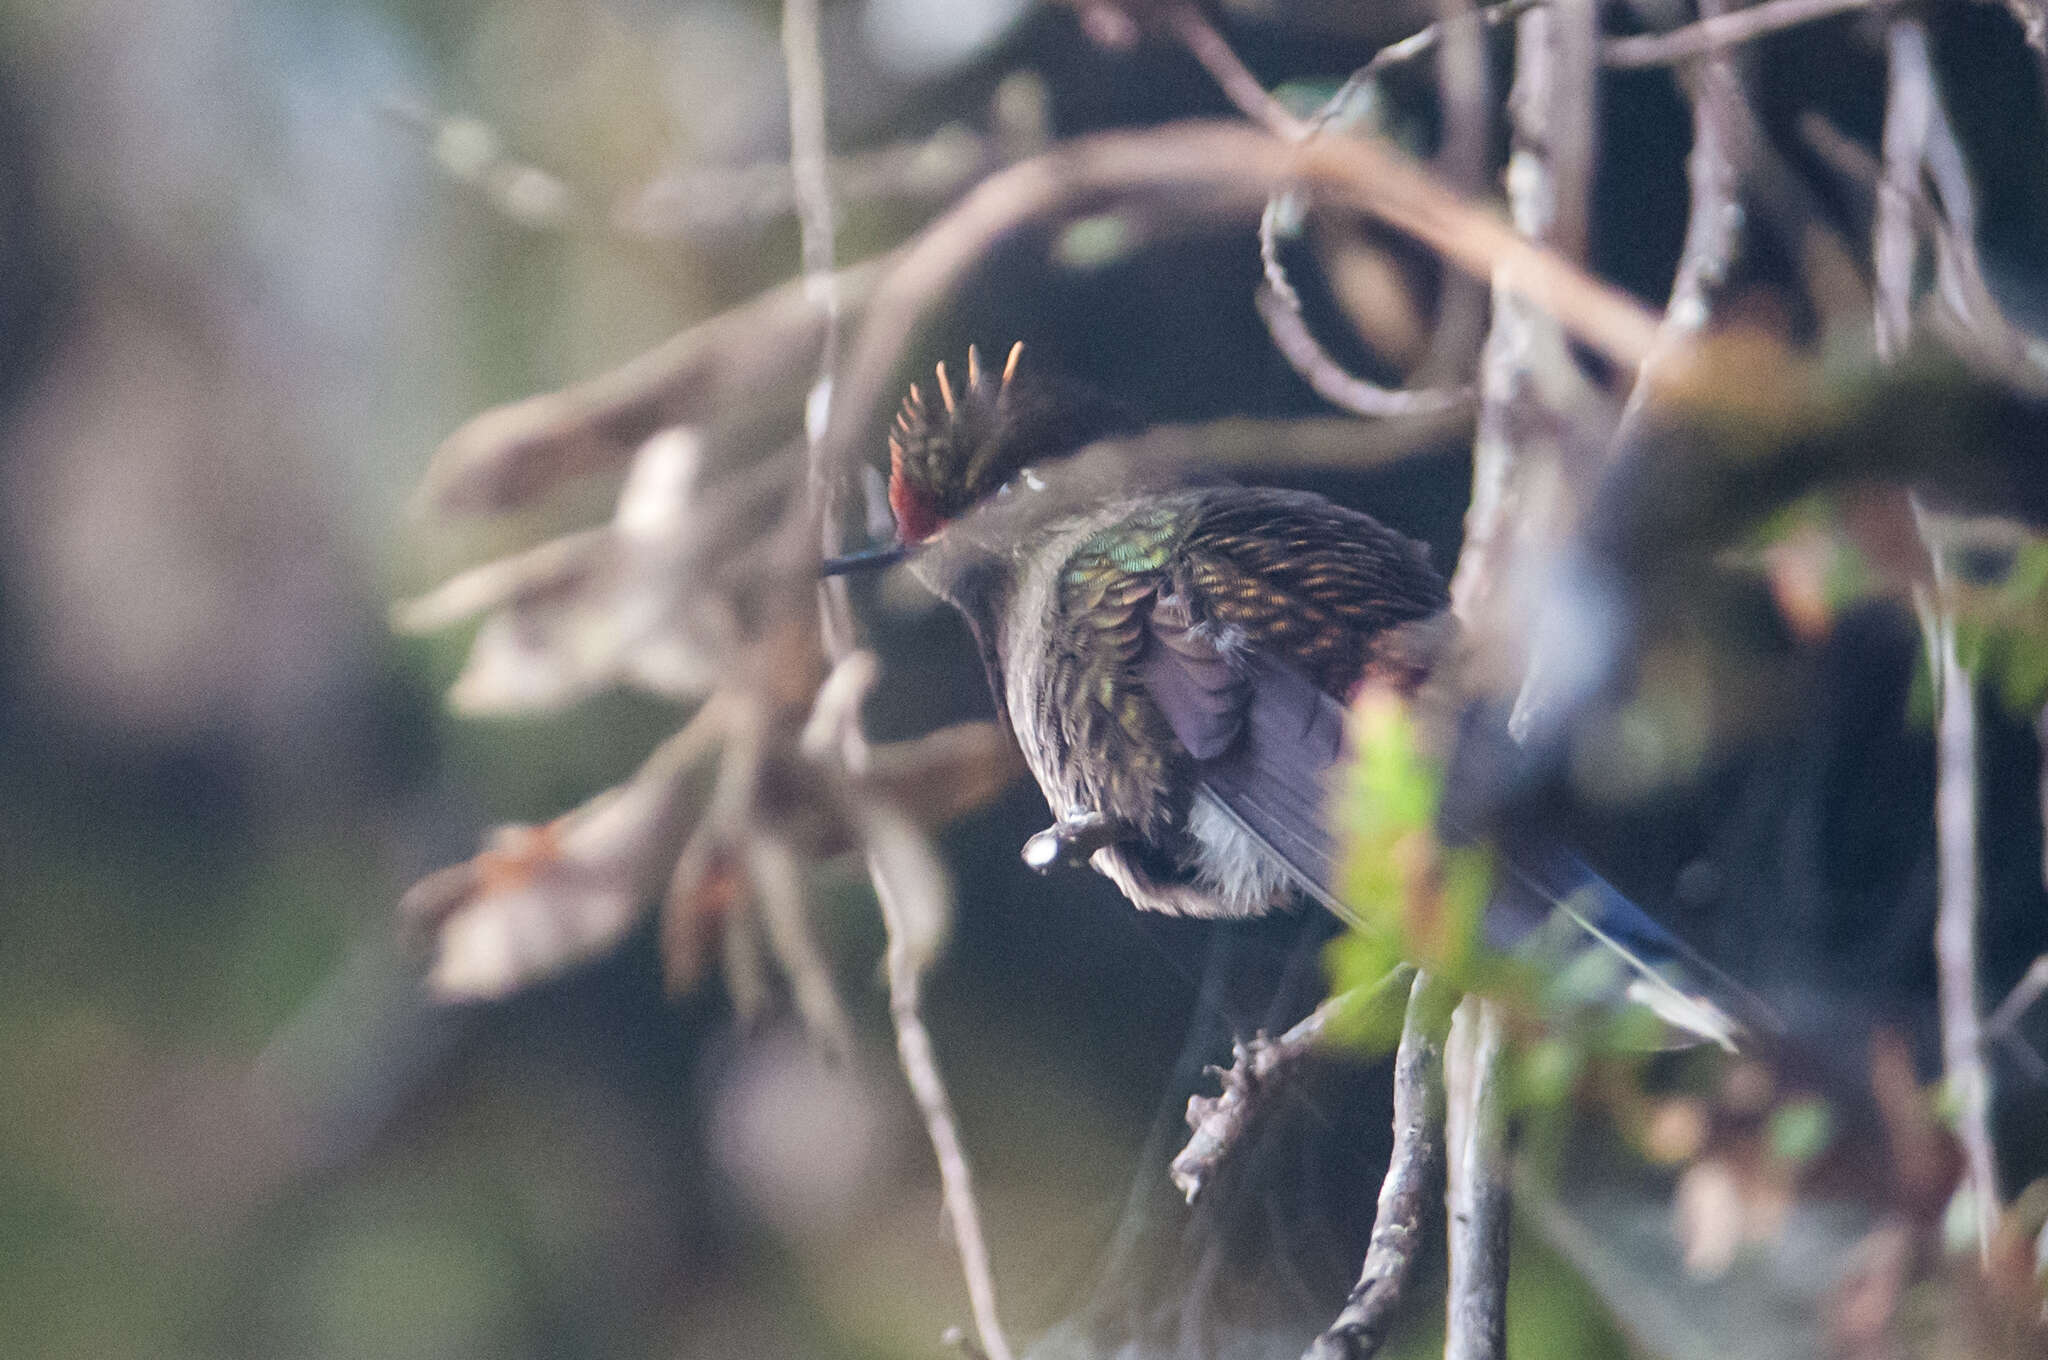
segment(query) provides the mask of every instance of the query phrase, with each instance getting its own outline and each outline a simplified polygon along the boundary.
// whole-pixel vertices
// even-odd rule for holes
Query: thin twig
[[[1483,11],[1475,9],[1471,0],[1437,0],[1441,17],[1435,29],[1441,33],[1436,70],[1442,132],[1435,165],[1454,190],[1474,198],[1488,195],[1493,188],[1494,86],[1485,30],[1503,19],[1511,6],[1499,5]],[[1470,378],[1488,325],[1489,291],[1486,280],[1443,270],[1438,294],[1435,331],[1417,372],[1432,381]]]
[[[1726,281],[1741,244],[1744,215],[1739,195],[1745,167],[1752,154],[1754,117],[1748,108],[1737,63],[1725,50],[1713,51],[1680,76],[1692,108],[1693,144],[1686,162],[1689,202],[1686,232],[1660,330],[1660,343],[1641,367],[1609,448],[1610,455],[1630,445],[1653,396],[1658,373],[1670,355],[1707,327],[1714,295]],[[1701,14],[1711,19],[1729,11],[1730,0],[1701,0]]]
[[[1995,1151],[1989,1128],[1991,1092],[1978,993],[1978,797],[1974,679],[1958,659],[1955,617],[1939,521],[1925,512],[1916,497],[1912,509],[1931,565],[1931,589],[1916,589],[1916,605],[1926,646],[1936,706],[1936,758],[1937,918],[1934,938],[1945,1079],[1956,1107],[1956,1124],[1974,1209],[1980,1261],[1989,1264],[1993,1228],[2001,1211]],[[1889,67],[1881,178],[1874,231],[1875,285],[1875,336],[1880,359],[1891,360],[1904,350],[1912,321],[1912,271],[1918,240],[1911,211],[1919,192],[1937,97],[1925,28],[1917,19],[1899,19],[1886,30]]]
[[[1610,39],[1603,47],[1602,62],[1611,68],[1638,68],[1665,65],[1749,41],[1792,27],[1850,12],[1883,7],[1887,0],[1768,0],[1758,5],[1710,17],[1667,33]]]
[[[842,1006],[826,959],[808,920],[803,865],[793,847],[783,838],[754,827],[746,835],[743,848],[746,871],[758,894],[760,916],[773,951],[790,982],[792,998],[807,1030],[833,1060],[844,1059],[853,1049],[852,1028]]]
[[[1000,1323],[993,1274],[969,1167],[950,1101],[921,1012],[921,986],[931,931],[918,926],[948,915],[949,903],[910,901],[910,887],[888,870],[870,835],[869,870],[885,925],[887,981],[900,1061],[936,1156],[946,1214],[965,1280],[980,1345],[989,1360],[1011,1360],[1012,1353]],[[840,551],[843,468],[831,459],[828,442],[837,359],[838,300],[824,105],[824,80],[818,28],[818,0],[785,0],[783,40],[790,95],[793,174],[802,233],[807,297],[821,310],[824,322],[816,379],[805,405],[805,428],[809,451],[809,505],[821,553]],[[873,671],[856,664],[854,624],[843,580],[833,579],[820,584],[820,622],[828,655],[854,688]],[[827,682],[845,723],[840,751],[849,771],[859,775],[866,764],[857,697],[847,697]]]
[[[945,1210],[961,1262],[981,1348],[989,1360],[1011,1360],[1012,1353],[999,1320],[993,1273],[968,1162],[951,1104],[921,1012],[922,964],[913,951],[906,907],[888,874],[875,874],[875,887],[887,930],[886,969],[899,1058],[936,1155]]]
[[[1408,37],[1383,47],[1362,67],[1347,80],[1332,103],[1339,103],[1359,86],[1382,76],[1389,70],[1435,50],[1444,38],[1448,20],[1439,20]],[[1496,4],[1472,11],[1485,29],[1496,28],[1545,0],[1504,0]]]
[[[1264,281],[1254,300],[1277,350],[1318,394],[1337,407],[1368,418],[1453,409],[1471,402],[1473,394],[1466,388],[1391,389],[1353,375],[1324,348],[1307,323],[1300,298],[1279,255],[1279,223],[1291,195],[1274,194],[1261,214],[1258,233]],[[1440,64],[1447,126],[1442,160],[1453,188],[1472,194],[1482,189],[1488,147],[1488,95],[1480,16],[1466,9],[1408,40],[1408,56],[1438,45],[1438,33],[1450,33]],[[1438,328],[1424,370],[1456,370],[1484,319],[1484,284],[1455,273],[1444,280]],[[1352,76],[1304,126],[1309,135],[1324,132],[1381,66],[1385,51]],[[1502,5],[1487,13],[1498,23],[1513,6]]]
[[[1209,1069],[1219,1076],[1221,1089],[1217,1096],[1191,1095],[1186,1114],[1191,1136],[1171,1165],[1170,1176],[1191,1205],[1224,1163],[1283,1076],[1318,1046],[1331,1022],[1364,1006],[1411,972],[1404,964],[1375,983],[1329,998],[1276,1039],[1261,1034],[1235,1044],[1230,1069]]]
[[[1255,296],[1255,304],[1278,350],[1319,395],[1340,409],[1371,418],[1440,411],[1468,402],[1469,393],[1393,390],[1352,375],[1328,353],[1306,323],[1300,298],[1279,260],[1277,223],[1284,195],[1270,197],[1260,219],[1259,238],[1265,282]],[[1313,120],[1301,120],[1273,99],[1206,17],[1191,4],[1178,4],[1167,10],[1166,22],[1227,95],[1246,115],[1282,138],[1298,141],[1320,130],[1338,105],[1334,100]]]
[[[1277,349],[1318,395],[1338,408],[1369,418],[1422,415],[1450,411],[1469,405],[1473,394],[1469,388],[1392,389],[1364,380],[1344,369],[1322,346],[1311,332],[1302,313],[1300,299],[1278,261],[1277,252],[1266,252],[1266,279],[1256,293],[1253,301]],[[1262,245],[1272,240],[1272,234],[1261,230]]]
[[[1223,93],[1245,115],[1277,135],[1294,141],[1308,135],[1309,126],[1273,97],[1200,10],[1192,2],[1171,4],[1162,16],[1168,27],[1215,81]]]
[[[1975,191],[1960,138],[1941,95],[1930,74],[1924,166],[1940,202],[1932,231],[1939,296],[1975,346],[2010,369],[2029,370],[2037,381],[2044,363],[2037,346],[2007,316],[1986,282],[1977,246],[1978,216]]]
[[[1919,197],[1934,100],[1933,79],[1924,28],[1915,19],[1893,22],[1886,35],[1890,71],[1882,139],[1883,171],[1879,182],[1873,236],[1875,288],[1875,342],[1879,360],[1890,361],[1904,352],[1911,324],[1913,276],[1919,237],[1914,227],[1913,208]]]
[[[1506,1352],[1506,1286],[1508,1274],[1510,1193],[1503,1075],[1505,1044],[1503,1024],[1496,1003],[1468,996],[1454,1014],[1446,1049],[1449,1284],[1445,1360],[1500,1360]]]
[[[1427,1226],[1430,1201],[1442,1185],[1446,1104],[1444,1062],[1447,1013],[1455,995],[1427,974],[1418,972],[1412,986],[1393,1072],[1393,1144],[1360,1277],[1336,1318],[1308,1349],[1304,1360],[1371,1360],[1387,1339],[1412,1274]]]
[[[2020,1023],[2026,1014],[2048,991],[2048,953],[2035,959],[2022,977],[1984,1022],[1983,1029],[1988,1040],[2002,1042],[2027,1065],[2035,1081],[2048,1081],[2048,1062],[2026,1039],[2020,1030]]]
[[[1937,90],[1929,106],[1925,163],[1941,199],[1938,203],[1923,181],[1901,177],[1897,186],[1910,191],[1913,228],[1934,242],[1939,297],[1955,323],[1946,336],[1975,359],[1998,369],[2023,388],[2038,386],[2045,361],[2039,346],[2007,316],[1985,281],[1975,239],[1975,200],[1955,130]],[[1797,120],[1800,138],[1828,168],[1874,201],[1885,176],[1883,164],[1862,145],[1819,114],[1808,111]],[[1895,219],[1886,228],[1896,234]]]
[[[1977,994],[1977,923],[1978,903],[1976,729],[1973,679],[1957,657],[1954,615],[1938,568],[1935,592],[1918,600],[1937,704],[1936,741],[1937,775],[1935,810],[1938,876],[1935,946],[1945,1080],[1956,1111],[1957,1135],[1963,1146],[1981,1260],[1988,1264],[1993,1229],[2000,1211],[1996,1157],[1989,1130],[1990,1078],[1983,1052],[1984,1034]],[[1939,539],[1931,539],[1928,549],[1939,560]]]

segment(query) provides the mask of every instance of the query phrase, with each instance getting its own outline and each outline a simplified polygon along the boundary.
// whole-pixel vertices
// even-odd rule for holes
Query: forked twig
[[[1407,976],[1410,970],[1401,966],[1373,984],[1328,998],[1276,1039],[1261,1034],[1235,1044],[1231,1068],[1209,1068],[1221,1079],[1218,1096],[1191,1095],[1186,1114],[1190,1137],[1171,1165],[1170,1176],[1189,1203],[1193,1204],[1233,1152],[1280,1082],[1318,1047],[1332,1022],[1362,1007]]]

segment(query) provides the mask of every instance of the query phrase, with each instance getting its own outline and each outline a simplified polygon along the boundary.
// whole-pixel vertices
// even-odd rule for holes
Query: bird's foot
[[[1022,857],[1026,865],[1042,875],[1062,866],[1080,867],[1097,850],[1127,837],[1128,827],[1098,810],[1074,811],[1050,827],[1031,836],[1022,848]]]

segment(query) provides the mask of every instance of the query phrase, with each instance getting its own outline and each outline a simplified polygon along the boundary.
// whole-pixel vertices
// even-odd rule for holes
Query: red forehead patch
[[[939,521],[929,498],[910,485],[904,474],[902,448],[891,442],[891,473],[888,488],[889,503],[896,521],[898,540],[905,545],[914,545],[930,537],[939,527]]]

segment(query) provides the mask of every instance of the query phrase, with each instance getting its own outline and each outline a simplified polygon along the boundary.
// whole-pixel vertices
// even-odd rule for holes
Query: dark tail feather
[[[1577,928],[1557,964],[1569,969],[1585,951],[1595,950],[1620,964],[1612,988],[1620,997],[1645,1007],[1680,1034],[1733,1051],[1749,1027],[1738,1015],[1769,1024],[1769,1012],[1741,986],[1715,968],[1576,857],[1554,844],[1521,840],[1500,847],[1501,874],[1485,921],[1489,945],[1511,951],[1541,950],[1551,923],[1563,918]]]
[[[1615,960],[1615,998],[1642,1004],[1680,1034],[1732,1050],[1745,1028],[1735,1015],[1767,1017],[1768,1011],[1575,857],[1553,844],[1531,841],[1501,845],[1502,873],[1487,911],[1487,943],[1507,951],[1556,950],[1558,968],[1570,968],[1589,951]],[[1294,669],[1263,659],[1255,663],[1242,741],[1201,766],[1207,791],[1227,814],[1280,860],[1303,890],[1350,924],[1361,919],[1336,893],[1336,852],[1327,823],[1326,783],[1342,752],[1344,720],[1343,708]],[[1559,949],[1548,923],[1569,922],[1571,943]],[[1462,829],[1447,821],[1446,830],[1463,840]]]

